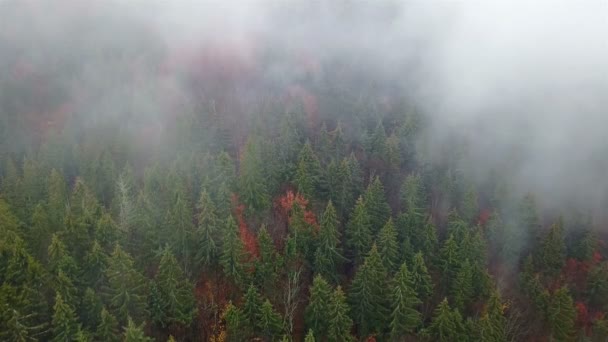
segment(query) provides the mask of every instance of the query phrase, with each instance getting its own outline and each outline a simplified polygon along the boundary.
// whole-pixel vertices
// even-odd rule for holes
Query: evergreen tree
[[[574,305],[574,303],[566,287],[562,287],[555,292],[551,298],[547,312],[548,316],[548,321],[551,331],[552,338],[558,341],[569,341],[574,338],[575,330],[576,311]]]
[[[170,209],[167,215],[166,224],[166,228],[170,237],[171,245],[172,249],[176,251],[176,253],[180,259],[183,268],[186,273],[190,273],[190,262],[192,246],[192,242],[195,236],[192,220],[193,215],[186,195],[181,191],[177,190],[174,196],[174,200]]]
[[[154,315],[161,318],[157,322],[164,327],[174,324],[179,324],[187,327],[193,319],[196,312],[194,293],[194,286],[184,275],[170,249],[166,247],[163,252],[155,282],[159,296],[158,301],[163,310],[159,315]]]
[[[391,214],[391,210],[386,200],[384,189],[379,177],[376,176],[369,185],[363,197],[366,209],[370,218],[370,224],[372,232],[375,235],[383,226],[387,221]]]
[[[242,310],[241,310],[235,306],[230,302],[227,306],[224,312],[223,316],[226,322],[226,327],[228,335],[228,341],[237,342],[241,341],[246,340],[247,336],[247,332],[245,330],[247,324],[244,319]]]
[[[251,213],[261,212],[269,207],[270,203],[270,197],[267,188],[267,184],[266,177],[263,172],[264,169],[259,148],[259,143],[255,137],[250,136],[245,146],[240,165],[239,194],[241,199]]]
[[[129,316],[128,321],[126,328],[124,326],[123,340],[125,342],[148,342],[153,340],[145,336],[143,329],[144,324],[137,326]]]
[[[260,331],[256,328],[259,326],[258,321],[261,315],[262,306],[263,302],[261,297],[254,285],[251,284],[248,289],[244,296],[244,301],[242,310],[243,314],[242,316],[245,323],[246,323],[247,331],[251,334],[255,335]]]
[[[222,244],[222,249],[219,261],[225,274],[229,277],[237,284],[242,285],[246,280],[246,271],[245,273],[247,255],[242,242],[238,235],[238,229],[233,217],[229,216],[226,222]]]
[[[74,310],[71,306],[64,302],[61,295],[57,294],[55,298],[54,312],[52,320],[52,342],[68,342],[74,340],[79,329],[77,319]]]
[[[386,142],[387,138],[384,126],[383,125],[382,120],[379,120],[376,126],[374,131],[369,136],[366,142],[366,151],[370,157],[372,164],[382,162],[386,160],[387,149]]]
[[[503,304],[497,291],[494,290],[488,301],[485,309],[479,322],[479,337],[481,341],[507,341],[506,328],[507,321],[504,315]]]
[[[555,275],[559,273],[564,264],[566,255],[566,248],[563,233],[561,218],[560,222],[553,224],[548,234],[542,243],[541,250],[541,264],[540,266],[543,271],[549,275]]]
[[[330,308],[332,296],[332,291],[330,285],[325,281],[321,275],[316,275],[310,288],[310,300],[305,312],[306,325],[315,332],[319,336],[328,336],[328,325],[332,318],[330,315]]]
[[[118,322],[115,317],[110,314],[105,307],[101,309],[100,322],[97,327],[95,335],[96,339],[100,341],[117,342],[119,341]]]
[[[425,263],[424,258],[421,252],[418,252],[414,257],[412,266],[412,270],[411,275],[413,286],[417,294],[418,298],[425,300],[431,297],[433,290],[433,284]]]
[[[391,296],[392,310],[390,318],[390,332],[392,340],[399,340],[411,333],[421,324],[421,314],[415,309],[421,302],[418,298],[414,288],[414,284],[410,273],[405,262],[403,264],[393,280],[393,290]]]
[[[371,230],[369,216],[362,197],[359,197],[352,214],[346,230],[346,243],[353,261],[357,264],[360,264],[371,245]]]
[[[104,295],[110,311],[121,323],[126,322],[128,316],[133,317],[138,321],[143,321],[146,315],[146,306],[148,291],[147,279],[134,268],[134,264],[132,259],[118,244],[114,250],[108,261],[108,266],[105,272],[107,280],[107,284],[104,289]]]
[[[474,188],[471,186],[465,193],[463,199],[461,203],[459,212],[461,217],[466,223],[470,224],[474,224],[474,221],[477,217],[479,209],[477,195]]]
[[[342,263],[345,259],[342,255],[342,251],[340,247],[340,233],[338,229],[338,221],[336,212],[330,200],[322,217],[318,237],[317,248],[315,254],[315,271],[327,279],[337,282],[339,278],[339,270]]]
[[[329,313],[330,319],[328,323],[328,327],[327,342],[345,342],[353,340],[353,339],[350,333],[353,323],[352,319],[349,316],[350,309],[346,302],[346,298],[344,293],[340,286],[338,286],[333,293],[331,300],[329,303]]]
[[[96,289],[99,289],[104,280],[104,273],[107,266],[108,259],[106,255],[97,241],[94,241],[93,245],[91,249],[87,254],[84,261],[84,270],[85,270],[84,274],[86,283]]]
[[[455,308],[464,313],[473,297],[474,293],[473,282],[473,272],[470,263],[467,258],[460,266],[455,278],[451,285],[451,293],[454,303]]]
[[[397,268],[399,260],[399,249],[397,239],[397,233],[393,224],[392,219],[389,219],[380,232],[379,232],[377,240],[379,250],[382,261],[386,270],[387,270],[391,273],[395,272]]]
[[[280,336],[283,328],[282,325],[282,316],[273,309],[272,305],[267,298],[263,303],[260,309],[260,314],[257,320],[257,324],[259,328],[260,334],[267,341],[275,341],[278,336]]]
[[[196,232],[198,244],[197,259],[200,264],[204,266],[209,266],[215,264],[217,261],[219,249],[218,243],[219,219],[218,219],[215,206],[208,192],[204,188],[201,192],[197,207],[197,230]]]
[[[96,328],[100,321],[100,314],[103,306],[100,299],[94,290],[90,288],[86,288],[80,305],[79,314],[80,319],[83,323],[84,327],[88,329],[90,328],[92,329]]]
[[[101,216],[96,225],[95,230],[95,238],[98,243],[103,247],[103,250],[110,252],[115,244],[118,240],[120,234],[118,229],[116,225],[109,214],[106,213]]]
[[[306,198],[311,199],[317,197],[315,195],[319,189],[321,178],[321,169],[319,161],[313,151],[310,142],[307,141],[301,151],[299,156],[299,160],[294,180],[294,184],[298,187],[298,192]]]
[[[608,308],[608,262],[603,262],[592,267],[588,276],[586,293],[589,299],[590,304],[594,307],[602,311]]]
[[[455,278],[456,275],[461,262],[459,251],[454,235],[450,235],[448,239],[445,241],[443,246],[440,251],[439,260],[439,264],[442,274],[444,280],[447,281]]]
[[[267,295],[273,293],[273,291],[276,287],[277,278],[278,278],[279,257],[276,251],[274,243],[265,226],[262,226],[258,233],[259,257],[255,260],[255,264],[254,271],[255,269],[254,280],[258,287],[263,290],[263,293]]]
[[[353,280],[349,293],[349,297],[354,319],[358,326],[359,330],[360,336],[367,336],[371,333],[383,333],[389,313],[387,308],[388,304],[385,295],[385,289],[387,276],[375,243],[364,263],[358,270]]]
[[[304,342],[315,342],[315,339],[313,330],[309,329],[306,336],[304,340]]]
[[[454,341],[462,341],[466,340],[464,333],[464,325],[460,313],[456,310],[452,310],[449,305],[447,299],[444,299],[435,310],[433,320],[428,328],[428,332],[433,341],[449,342]]]

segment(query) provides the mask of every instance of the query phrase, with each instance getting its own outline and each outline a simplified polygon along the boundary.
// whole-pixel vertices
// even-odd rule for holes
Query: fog
[[[493,171],[505,171],[512,176],[509,185],[517,192],[537,192],[544,206],[563,205],[600,209],[607,203],[608,139],[604,132],[608,119],[608,2],[604,1],[332,1],[156,1],[48,1],[0,2],[0,66],[2,82],[15,82],[16,68],[44,70],[51,74],[49,88],[66,81],[71,104],[94,125],[110,118],[139,115],[162,126],[169,112],[192,107],[190,96],[179,77],[195,59],[201,64],[193,71],[205,74],[212,86],[196,96],[212,98],[222,92],[233,100],[226,112],[246,107],[276,89],[284,89],[304,78],[302,68],[319,80],[345,65],[361,72],[362,78],[351,81],[369,84],[370,89],[406,99],[413,107],[431,118],[431,130],[424,145],[429,159],[442,158],[441,147],[453,139],[464,139],[470,149],[461,166],[473,180],[482,181]],[[40,105],[11,103],[12,108],[22,106],[22,112],[39,112],[48,102],[40,100],[47,92],[28,90],[32,102]],[[115,61],[124,55],[127,72],[107,63],[105,56]],[[3,108],[11,101],[5,93]],[[151,58],[152,63],[138,63]],[[321,113],[324,118],[334,113]]]

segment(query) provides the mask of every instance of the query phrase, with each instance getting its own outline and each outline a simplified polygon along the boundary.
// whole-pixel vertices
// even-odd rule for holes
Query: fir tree
[[[119,340],[118,322],[115,317],[110,314],[104,306],[101,311],[99,324],[97,327],[95,335],[96,339],[100,341],[118,342]]]
[[[428,328],[428,332],[433,341],[449,342],[454,341],[462,341],[466,340],[464,333],[464,327],[460,313],[456,310],[452,310],[449,305],[447,299],[444,299],[435,310],[432,322]]]
[[[576,312],[572,298],[569,293],[568,289],[566,287],[562,287],[555,292],[551,298],[547,312],[548,316],[548,321],[551,331],[552,338],[558,341],[571,341],[574,337],[575,329]]]
[[[393,290],[391,296],[392,310],[390,318],[390,335],[393,340],[399,340],[411,333],[421,324],[421,314],[415,309],[421,302],[418,298],[414,288],[414,284],[410,273],[405,262],[403,264],[393,280]]]
[[[363,197],[366,209],[370,218],[370,224],[372,232],[375,235],[383,226],[387,221],[391,214],[391,210],[386,200],[384,189],[379,177],[376,176],[369,185]]]
[[[331,319],[330,310],[329,310],[332,297],[332,291],[330,285],[325,281],[321,275],[316,275],[310,288],[310,300],[305,312],[306,325],[315,332],[319,336],[328,336],[328,325]]]
[[[474,294],[473,281],[473,272],[470,263],[467,258],[461,265],[451,285],[451,293],[453,300],[455,308],[464,313]]]
[[[307,141],[301,151],[299,156],[299,160],[294,180],[294,183],[297,187],[300,194],[309,199],[315,198],[316,190],[319,189],[321,173],[320,164],[312,149],[311,144]]]
[[[201,192],[197,207],[197,230],[196,232],[198,244],[197,253],[196,257],[199,263],[204,266],[208,266],[216,264],[219,250],[218,242],[218,226],[219,220],[217,216],[215,206],[208,192],[204,188]]]
[[[225,274],[229,277],[237,284],[242,285],[246,280],[246,275],[245,271],[247,255],[242,242],[238,235],[238,229],[233,217],[229,216],[225,223],[224,234],[222,244],[222,249],[219,261]]]
[[[381,230],[378,235],[377,241],[380,255],[385,268],[387,270],[391,273],[395,272],[397,270],[399,259],[399,249],[397,239],[397,233],[393,224],[392,219],[389,219]]]
[[[228,341],[234,342],[238,342],[246,340],[248,334],[245,330],[247,325],[242,311],[230,302],[227,306],[224,312],[223,317],[226,322],[226,326],[228,338],[227,337]]]
[[[145,336],[143,329],[143,324],[139,326],[136,325],[133,320],[129,316],[128,321],[126,328],[124,326],[123,341],[126,342],[148,342],[153,340]]]
[[[263,290],[266,295],[271,294],[276,287],[276,282],[278,277],[279,257],[277,254],[274,243],[265,226],[263,226],[258,233],[259,257],[255,261],[255,270],[254,279],[259,288]]]
[[[192,246],[192,242],[194,238],[194,227],[192,223],[192,212],[186,195],[181,190],[176,190],[173,202],[166,219],[166,227],[170,236],[171,246],[181,260],[182,266],[187,274],[190,272],[190,262]]]
[[[259,316],[256,322],[261,336],[265,338],[265,340],[270,341],[275,341],[278,336],[280,336],[283,328],[282,325],[282,316],[273,309],[272,305],[268,299],[266,299],[261,306]]]
[[[421,252],[418,252],[414,257],[412,266],[412,270],[411,275],[413,286],[417,294],[418,298],[425,300],[431,297],[433,290],[433,284],[425,263],[424,258]]]
[[[353,323],[352,319],[349,316],[350,310],[346,302],[346,298],[344,293],[340,286],[338,286],[333,293],[329,306],[329,313],[330,319],[328,323],[328,327],[327,342],[341,342],[352,341],[353,339],[350,333]]]
[[[196,301],[193,294],[194,288],[193,284],[185,277],[170,249],[166,247],[163,252],[155,282],[158,292],[160,305],[163,309],[158,323],[165,327],[172,324],[180,324],[187,327],[193,319],[196,312],[195,305]]]
[[[503,304],[497,291],[493,291],[492,295],[486,304],[486,307],[479,322],[479,337],[481,341],[507,341],[506,328],[507,321],[504,315]]]
[[[346,243],[353,261],[357,264],[360,264],[371,245],[371,230],[369,217],[362,197],[359,197],[352,214],[346,230]]]
[[[264,168],[259,149],[259,142],[252,136],[250,136],[245,146],[240,165],[239,192],[241,200],[244,202],[248,210],[253,213],[262,211],[268,208],[270,204],[270,197],[267,191],[267,185],[266,178],[263,172]]]
[[[337,282],[339,275],[339,270],[342,263],[345,259],[342,255],[342,251],[340,247],[340,234],[338,228],[338,221],[336,212],[330,200],[322,217],[318,237],[317,248],[315,254],[315,271],[327,279]]]
[[[359,332],[361,336],[367,336],[371,333],[382,333],[386,325],[386,320],[389,315],[386,298],[384,294],[387,278],[387,276],[375,243],[364,263],[358,270],[353,280],[349,294],[349,299],[353,312],[353,317],[359,328]]]
[[[260,331],[257,329],[258,325],[258,320],[261,315],[261,311],[263,302],[261,297],[254,285],[253,284],[249,286],[247,291],[244,296],[244,301],[242,309],[243,315],[242,314],[243,319],[246,324],[247,330],[250,334],[256,334]]]
[[[553,224],[548,234],[542,243],[541,250],[541,269],[549,275],[555,275],[559,273],[564,264],[566,255],[566,248],[563,233],[561,218],[560,222]]]
[[[68,342],[74,340],[79,329],[77,319],[74,310],[71,306],[64,302],[62,296],[58,293],[55,298],[54,311],[52,321],[52,342]]]

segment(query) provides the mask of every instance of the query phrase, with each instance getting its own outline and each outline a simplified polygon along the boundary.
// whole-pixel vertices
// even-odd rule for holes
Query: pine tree
[[[385,288],[387,280],[387,276],[375,243],[364,263],[358,270],[353,280],[349,294],[349,299],[353,313],[354,320],[358,325],[360,336],[367,336],[371,333],[382,333],[386,325],[386,321],[389,315],[387,299],[385,295]]]
[[[68,342],[74,340],[79,329],[77,319],[74,310],[71,306],[64,302],[61,295],[57,294],[55,298],[54,312],[52,320],[52,342]]]
[[[328,336],[328,325],[331,320],[330,309],[329,311],[332,295],[332,291],[330,285],[325,281],[321,275],[316,275],[310,288],[310,300],[305,312],[306,325],[315,332],[319,336]]]
[[[379,177],[376,176],[367,188],[363,198],[370,220],[370,224],[372,232],[374,235],[380,230],[390,217],[391,213],[391,210],[386,200],[386,197],[384,189]]]
[[[117,342],[119,341],[118,322],[115,317],[110,314],[105,307],[101,309],[100,322],[97,327],[95,335],[96,339],[100,341]]]
[[[261,336],[265,338],[265,340],[270,341],[275,341],[278,336],[280,336],[283,328],[282,325],[282,319],[281,315],[276,312],[267,298],[263,303],[261,307],[259,316],[256,321]]]
[[[124,326],[123,340],[125,342],[148,342],[153,340],[145,336],[143,329],[144,324],[137,326],[129,316],[128,321],[126,328]]]
[[[361,263],[365,255],[371,246],[371,230],[369,217],[362,197],[359,197],[352,214],[346,230],[346,243],[353,261],[357,264]]]
[[[553,224],[548,234],[542,243],[541,250],[541,268],[547,275],[554,275],[558,274],[564,265],[566,254],[566,248],[563,233],[561,218],[560,222]]]
[[[461,265],[451,285],[451,293],[453,300],[455,308],[464,313],[473,297],[474,293],[473,282],[473,274],[472,269],[470,263],[467,258]]]
[[[261,157],[258,140],[254,137],[250,135],[241,158],[240,168],[239,189],[240,198],[245,204],[248,210],[253,213],[262,211],[268,208],[270,204],[270,197],[267,188],[266,178],[263,172],[264,168]]]
[[[108,261],[108,266],[105,272],[107,283],[103,292],[110,311],[121,323],[126,322],[128,316],[132,317],[138,321],[143,321],[146,314],[146,306],[148,291],[147,279],[135,269],[132,259],[118,244],[114,250]]]
[[[190,273],[190,262],[192,247],[192,241],[194,241],[195,235],[192,220],[193,215],[186,195],[181,190],[176,190],[172,204],[167,216],[165,225],[166,224],[167,233],[169,234],[172,248],[176,253],[181,262],[183,268],[186,273]]]
[[[177,261],[168,247],[165,247],[155,281],[159,296],[158,300],[163,309],[158,322],[161,326],[165,327],[174,324],[180,324],[187,327],[193,319],[196,312],[194,293],[194,286],[185,276],[179,267]]]
[[[219,261],[225,274],[233,280],[236,284],[241,285],[246,281],[246,271],[245,273],[247,255],[243,243],[238,235],[238,229],[233,217],[230,215],[226,221],[226,225],[224,229],[224,234],[222,242],[222,248]]]
[[[261,315],[261,310],[263,302],[261,297],[254,285],[252,283],[248,289],[244,296],[244,301],[242,309],[243,315],[242,314],[243,320],[246,324],[247,331],[251,334],[256,335],[260,331],[257,329],[258,325],[258,320]]]
[[[421,314],[415,309],[421,302],[418,298],[414,288],[414,284],[410,273],[405,262],[403,264],[393,280],[393,290],[391,296],[392,310],[390,318],[390,335],[393,340],[400,340],[415,330],[421,323]]]
[[[494,290],[487,303],[485,309],[479,322],[479,337],[481,341],[507,341],[506,330],[507,321],[504,315],[503,303],[501,301],[499,293],[495,290]]]
[[[464,327],[461,316],[457,310],[452,310],[449,305],[447,299],[444,299],[435,310],[433,319],[428,329],[429,334],[433,341],[449,342],[454,341],[462,341],[466,340],[464,336]]]
[[[352,341],[353,339],[350,333],[353,323],[352,319],[349,316],[350,309],[346,302],[346,298],[344,293],[340,286],[338,286],[333,293],[331,300],[329,303],[329,317],[327,339],[328,342],[343,342]]]
[[[196,257],[199,263],[200,264],[207,267],[216,263],[217,261],[219,249],[218,242],[219,220],[217,216],[215,205],[206,189],[202,189],[197,206],[197,230],[196,232],[198,244],[198,249]]]
[[[381,230],[378,235],[377,241],[380,254],[383,263],[386,270],[388,270],[391,274],[397,270],[399,259],[399,248],[397,240],[397,233],[394,226],[391,217],[389,219]]]
[[[315,260],[314,264],[316,272],[326,278],[337,283],[339,276],[339,270],[342,263],[345,259],[342,255],[342,251],[340,247],[340,233],[338,229],[338,221],[336,212],[330,200],[322,217],[318,237],[317,248],[315,254]]]
[[[315,198],[318,190],[320,185],[321,169],[319,161],[313,151],[310,142],[307,141],[301,151],[299,157],[296,173],[294,179],[294,184],[298,187],[298,192],[306,198],[309,199]]]
[[[267,295],[273,293],[276,288],[278,275],[279,257],[276,251],[274,243],[265,226],[263,226],[258,233],[259,257],[255,261],[255,268],[254,281],[259,288],[262,289],[263,293]]]
[[[552,338],[558,341],[569,341],[574,338],[575,330],[576,311],[574,305],[574,303],[566,287],[562,287],[555,292],[551,298],[548,309],[548,321],[551,331]]]
[[[425,263],[424,258],[421,252],[418,252],[414,257],[412,266],[412,270],[411,275],[413,286],[417,294],[418,298],[425,300],[431,297],[433,290],[433,284]]]

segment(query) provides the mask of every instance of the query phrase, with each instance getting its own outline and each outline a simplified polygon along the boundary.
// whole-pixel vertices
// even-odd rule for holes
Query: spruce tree
[[[384,266],[386,270],[390,272],[391,274],[397,270],[399,259],[399,248],[397,240],[397,233],[394,226],[393,222],[391,218],[389,219],[381,230],[378,235],[377,242],[380,255]]]
[[[216,212],[215,206],[208,192],[204,188],[201,192],[197,207],[197,222],[196,237],[198,242],[197,247],[197,252],[196,257],[200,265],[208,267],[216,263],[219,250],[219,239],[218,235],[219,229],[218,225],[219,221]]]
[[[320,185],[321,169],[320,164],[311,146],[310,142],[307,141],[301,151],[299,157],[296,173],[294,179],[294,183],[297,187],[299,193],[308,199],[314,198]]]
[[[280,257],[276,251],[274,243],[265,226],[262,226],[258,233],[259,257],[255,260],[254,275],[254,280],[257,286],[261,289],[264,294],[268,295],[274,292],[277,287],[279,260]]]
[[[494,290],[487,303],[484,311],[478,325],[479,329],[479,337],[481,341],[507,341],[506,328],[507,321],[504,315],[504,311],[500,296],[498,292]]]
[[[69,342],[74,340],[79,329],[77,319],[74,310],[69,304],[65,303],[61,295],[58,292],[55,297],[54,311],[52,319],[52,324],[51,328],[53,337],[52,342]]]
[[[156,288],[158,289],[159,301],[160,305],[163,309],[158,322],[161,326],[165,327],[174,324],[188,326],[193,319],[196,312],[194,293],[194,286],[185,276],[179,266],[169,247],[165,247],[155,281]]]
[[[330,302],[329,303],[329,314],[330,318],[328,325],[327,342],[345,342],[353,340],[352,335],[350,333],[353,323],[352,319],[349,316],[350,310],[346,300],[346,296],[339,285],[334,291]]]
[[[261,297],[259,293],[253,284],[249,286],[247,291],[244,296],[244,301],[242,309],[242,316],[245,323],[246,330],[251,334],[256,335],[260,332],[258,328],[259,324],[259,319],[261,315],[263,302]]]
[[[387,299],[385,295],[385,287],[387,283],[387,276],[375,243],[364,263],[358,270],[353,280],[349,294],[349,299],[353,313],[353,317],[358,326],[360,336],[367,336],[372,333],[382,333],[386,325],[386,321],[389,315]]]
[[[340,234],[338,228],[338,221],[336,212],[330,200],[322,216],[318,235],[317,248],[315,254],[315,272],[336,283],[339,278],[339,272],[341,264],[345,259],[342,255],[342,251],[340,247]]]
[[[242,310],[232,304],[232,302],[229,302],[223,314],[223,317],[226,323],[227,336],[227,340],[233,342],[238,342],[246,340],[248,336],[248,332],[246,331],[247,325]]]
[[[558,341],[569,341],[574,338],[575,330],[575,323],[577,315],[573,300],[565,286],[556,291],[551,297],[547,311],[548,321],[551,331],[552,338]]]
[[[136,325],[133,320],[129,316],[127,325],[124,329],[123,338],[123,342],[148,342],[153,340],[145,336],[143,329],[144,325],[143,323],[139,326]]]
[[[241,158],[239,184],[239,194],[241,199],[244,203],[250,213],[256,213],[264,210],[268,208],[270,204],[270,197],[267,188],[266,176],[264,174],[264,166],[262,162],[258,139],[254,136],[250,136],[246,144]]]
[[[372,232],[374,235],[382,228],[389,218],[391,214],[391,210],[386,200],[384,188],[378,176],[376,176],[368,186],[363,198],[370,220],[370,224]]]
[[[128,315],[138,321],[143,321],[146,315],[146,305],[148,293],[148,282],[146,278],[134,268],[134,264],[132,259],[118,244],[114,250],[108,261],[108,266],[105,272],[107,283],[103,292],[110,312],[118,319],[120,323],[126,323]]]
[[[279,335],[280,336],[283,329],[282,323],[282,319],[281,315],[276,312],[268,299],[266,299],[261,306],[259,316],[256,321],[260,334],[267,341],[275,341]]]
[[[417,252],[413,259],[411,275],[413,286],[416,292],[418,297],[423,301],[431,297],[433,290],[433,284],[424,260],[424,258],[421,252]]]
[[[180,260],[184,271],[189,274],[190,270],[190,262],[195,235],[194,228],[192,221],[192,211],[187,197],[185,193],[178,189],[175,192],[171,206],[167,214],[165,228],[170,238],[172,248]]]
[[[115,317],[110,314],[104,306],[101,311],[99,324],[97,327],[95,334],[96,339],[100,341],[117,342],[121,339],[119,337],[118,322]]]
[[[462,341],[466,340],[464,333],[465,328],[460,313],[456,310],[452,310],[449,305],[447,299],[444,299],[435,310],[432,322],[428,328],[428,332],[433,341],[447,342],[458,341]]]
[[[461,265],[451,285],[451,293],[454,303],[454,307],[461,312],[465,312],[472,299],[474,294],[473,281],[473,273],[472,268],[470,263],[467,258]]]
[[[359,197],[352,214],[346,230],[346,243],[353,261],[357,264],[361,263],[365,255],[371,246],[371,230],[369,216],[362,197]]]
[[[541,249],[540,266],[545,273],[551,276],[558,274],[561,270],[564,264],[566,255],[566,247],[563,234],[562,222],[560,218],[560,222],[553,224],[547,235],[542,243]]]
[[[305,319],[307,327],[315,331],[318,336],[328,336],[328,325],[331,319],[329,307],[330,308],[332,296],[332,290],[329,284],[325,281],[321,275],[316,275],[310,288],[310,298],[309,303],[305,311]]]
[[[390,335],[393,340],[399,340],[403,339],[421,324],[421,314],[415,309],[421,302],[418,298],[414,288],[414,284],[410,273],[405,262],[401,267],[393,280],[393,289],[391,295],[392,311],[390,317]]]
[[[247,255],[243,243],[238,235],[238,228],[232,216],[229,216],[225,223],[224,234],[222,242],[222,248],[219,261],[225,274],[230,278],[238,285],[242,285],[246,280],[246,271],[245,273]]]

